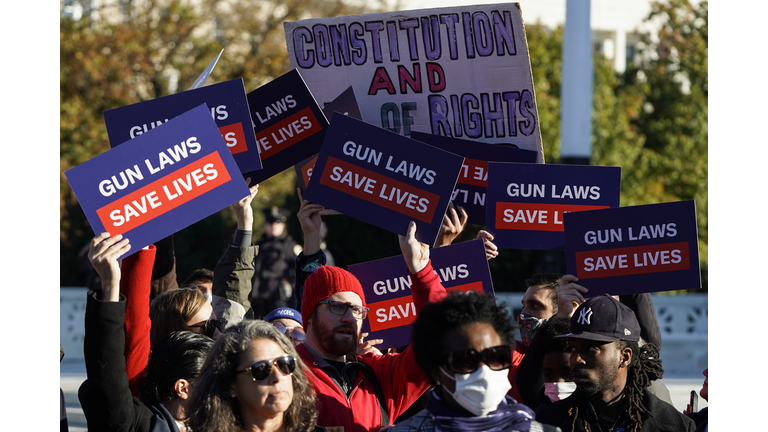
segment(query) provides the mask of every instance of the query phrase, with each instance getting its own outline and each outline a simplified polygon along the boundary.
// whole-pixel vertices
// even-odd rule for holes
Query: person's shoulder
[[[672,405],[658,397],[647,389],[645,389],[644,394],[645,404],[647,408],[657,420],[666,424],[676,424],[683,429],[679,430],[693,430],[695,427],[695,422],[689,417],[680,412]]]
[[[571,402],[569,400],[570,397],[563,400],[561,400],[539,407],[536,413],[536,420],[546,424],[553,424],[557,425],[564,418],[569,417],[564,413],[567,413],[571,406]]]

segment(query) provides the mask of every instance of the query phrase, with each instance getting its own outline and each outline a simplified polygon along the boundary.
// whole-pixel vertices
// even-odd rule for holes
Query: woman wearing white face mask
[[[503,307],[497,306],[493,296],[480,295],[472,291],[468,293],[451,293],[442,302],[426,304],[413,324],[413,337],[412,344],[417,363],[428,375],[435,386],[435,391],[429,396],[426,409],[409,419],[390,428],[387,432],[410,431],[448,431],[453,432],[492,431],[559,431],[559,429],[535,421],[533,411],[509,397],[507,393],[511,387],[506,374],[511,362],[511,352],[515,344],[512,322],[509,315]]]

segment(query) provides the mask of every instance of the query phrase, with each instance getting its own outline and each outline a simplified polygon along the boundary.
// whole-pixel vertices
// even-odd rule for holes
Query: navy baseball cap
[[[626,341],[639,341],[641,330],[635,314],[630,308],[608,295],[601,295],[587,300],[578,307],[571,318],[570,324],[571,332],[563,335],[553,336],[558,339],[564,337],[609,342],[621,340]]]
[[[302,315],[296,310],[291,308],[285,307],[281,307],[283,308],[278,308],[270,312],[264,319],[264,321],[270,322],[273,320],[283,318],[291,319],[297,322],[303,326]]]

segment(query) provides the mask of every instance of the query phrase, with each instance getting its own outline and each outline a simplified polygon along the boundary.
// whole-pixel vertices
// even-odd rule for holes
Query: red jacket
[[[314,386],[319,402],[319,412],[317,424],[324,427],[344,426],[344,432],[378,431],[382,426],[382,416],[374,388],[361,371],[357,372],[348,398],[335,382],[321,369],[321,363],[301,344],[296,350],[309,370],[307,376]],[[401,353],[389,354],[377,356],[370,353],[357,359],[374,370],[381,385],[385,401],[390,424],[410,407],[430,386],[428,378],[416,363],[410,346]],[[445,290],[439,282],[439,277],[434,273],[430,262],[422,271],[410,275],[412,280],[412,295],[417,313],[427,301],[440,301],[445,295]]]
[[[125,323],[125,344],[126,370],[132,395],[138,397],[138,385],[142,378],[143,372],[147,364],[150,351],[150,337],[151,322],[149,316],[149,309],[152,273],[157,248],[151,244],[148,249],[143,249],[123,259],[121,267],[120,293],[126,297]]]

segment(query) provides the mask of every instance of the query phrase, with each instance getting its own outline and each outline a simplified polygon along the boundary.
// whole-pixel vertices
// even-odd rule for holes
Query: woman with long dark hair
[[[190,404],[188,425],[195,432],[220,431],[260,431],[264,432],[281,431],[307,432],[316,429],[315,423],[317,416],[315,392],[308,380],[302,363],[291,342],[272,325],[261,320],[253,321],[248,320],[237,324],[227,329],[217,340],[210,352],[194,388]]]

